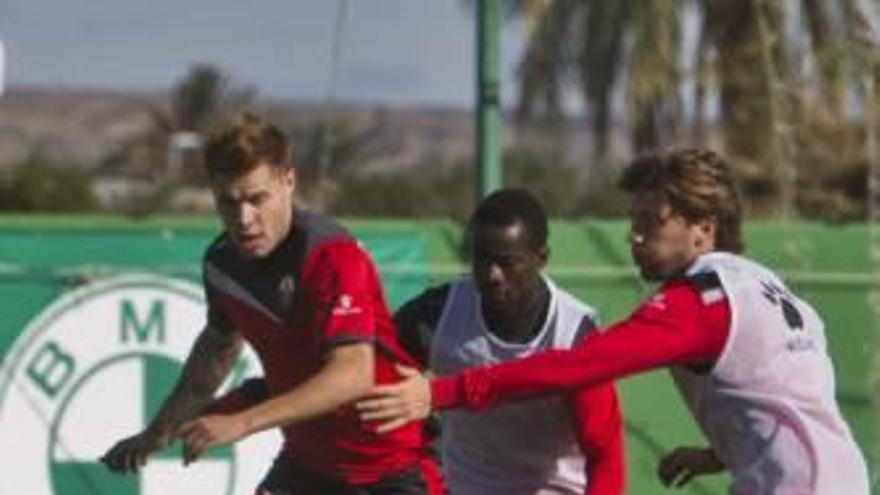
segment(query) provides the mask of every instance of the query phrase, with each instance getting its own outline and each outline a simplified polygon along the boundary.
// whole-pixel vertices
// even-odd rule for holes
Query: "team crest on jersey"
[[[278,295],[279,305],[284,315],[288,315],[292,314],[294,306],[294,300],[296,285],[293,276],[289,275],[282,277],[278,285]]]
[[[0,378],[0,464],[10,467],[0,479],[0,493],[38,495],[186,493],[234,494],[250,491],[262,473],[262,466],[249,466],[247,458],[267,459],[275,448],[264,438],[210,452],[204,459],[184,469],[177,443],[154,456],[137,477],[112,474],[96,460],[117,440],[140,431],[170,391],[181,370],[183,362],[206,318],[201,288],[189,282],[150,275],[125,275],[82,286],[59,297],[27,325],[4,358]],[[232,381],[259,373],[259,366],[249,350],[237,364]]]

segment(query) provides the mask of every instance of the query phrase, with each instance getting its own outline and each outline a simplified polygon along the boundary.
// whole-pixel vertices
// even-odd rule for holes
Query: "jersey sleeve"
[[[625,465],[624,429],[617,393],[613,382],[605,382],[591,387],[583,388],[570,393],[568,402],[571,410],[573,424],[580,447],[586,458],[587,485],[584,495],[619,495],[624,493],[626,480]]]
[[[415,359],[423,368],[427,368],[429,364],[431,344],[435,330],[444,309],[449,292],[450,286],[447,284],[436,287],[429,288],[414,298],[404,303],[394,315],[394,325],[397,332],[398,340],[406,352]]]
[[[729,311],[726,298],[716,302],[709,314],[698,289],[689,281],[677,281],[666,285],[654,296],[644,303],[628,318],[601,331],[591,332],[572,349],[544,351],[525,358],[491,366],[472,369],[455,376],[432,380],[432,400],[435,410],[462,406],[478,411],[503,401],[518,400],[564,392],[656,368],[672,365],[700,365],[713,362],[720,356],[729,332]]]
[[[624,427],[617,392],[614,382],[604,382],[594,386],[578,389],[569,393],[567,401],[571,412],[572,426],[576,434],[578,442],[586,460],[585,464],[587,484],[583,495],[619,495],[625,492],[626,480]],[[575,335],[575,343],[598,329],[600,322],[598,314],[591,311],[582,318]]]
[[[347,241],[332,243],[317,250],[310,259],[304,278],[306,284],[313,327],[317,330],[327,347],[354,342],[375,342],[377,333],[374,305],[381,296],[381,289],[378,285],[378,276],[368,255],[354,242]]]

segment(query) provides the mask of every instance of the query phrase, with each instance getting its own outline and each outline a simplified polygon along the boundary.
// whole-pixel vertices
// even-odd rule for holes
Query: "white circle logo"
[[[111,473],[97,460],[115,441],[142,430],[171,390],[194,341],[205,322],[205,308],[201,288],[187,281],[141,274],[116,277],[72,290],[48,306],[20,335],[0,366],[0,464],[9,467],[0,478],[0,493],[36,495],[187,493],[233,494],[251,492],[272,456],[275,440],[262,435],[230,447],[214,449],[198,462],[184,469],[178,441],[152,457],[138,476],[123,476]],[[261,372],[254,356],[248,349],[236,366],[228,382],[233,383]]]

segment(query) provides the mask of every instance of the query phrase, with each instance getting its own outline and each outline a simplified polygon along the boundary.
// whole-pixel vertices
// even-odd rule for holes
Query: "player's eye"
[[[262,193],[254,195],[250,199],[250,203],[255,206],[260,206],[266,203],[268,199],[268,194]]]

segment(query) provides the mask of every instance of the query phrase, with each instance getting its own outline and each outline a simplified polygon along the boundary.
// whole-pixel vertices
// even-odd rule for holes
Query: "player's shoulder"
[[[705,278],[713,274],[720,275],[721,280],[729,282],[731,280],[757,278],[765,279],[770,278],[774,279],[779,278],[773,270],[757,261],[739,254],[719,251],[706,253],[698,257],[687,270],[687,276],[701,276]]]
[[[405,302],[394,314],[394,320],[400,333],[407,333],[409,328],[417,327],[432,332],[439,322],[447,303],[452,284],[445,283],[440,285],[429,287],[419,294]]]
[[[404,303],[401,307],[400,311],[405,312],[422,314],[427,312],[432,313],[439,313],[445,306],[452,288],[453,283],[445,283],[429,287],[416,296]]]
[[[362,273],[363,269],[374,270],[375,266],[366,249],[350,232],[333,219],[317,213],[297,211],[296,239],[290,251],[291,257],[302,261],[302,271],[307,277],[320,275],[326,273]]]
[[[304,254],[304,271],[308,272],[317,269],[354,269],[358,267],[370,266],[373,262],[366,250],[358,240],[352,237],[342,236],[335,236],[322,239],[310,246]]]
[[[652,297],[646,301],[645,306],[660,309],[666,309],[667,307],[689,309],[711,305],[725,300],[727,297],[721,276],[714,270],[703,270],[696,272],[691,272],[665,282]]]
[[[358,242],[352,234],[334,218],[314,211],[298,209],[294,214],[294,223],[293,238],[288,250],[290,255],[307,260],[311,257],[318,256],[326,257],[351,255],[359,256]]]
[[[342,225],[333,217],[310,210],[302,209],[297,209],[294,213],[294,229],[303,236],[311,244],[319,243],[333,239],[345,238],[354,239],[349,230]]]
[[[551,325],[551,329],[556,335],[555,339],[562,339],[562,347],[568,347],[575,344],[579,340],[594,331],[599,329],[601,323],[598,311],[578,297],[566,290],[559,287],[550,279],[545,276],[545,280],[550,288],[555,306],[555,325]]]
[[[555,282],[548,278],[545,278],[553,294],[559,309],[563,311],[582,315],[592,321],[594,326],[598,325],[599,319],[599,313],[597,309],[580,298],[565,289],[558,286]]]
[[[343,240],[354,241],[354,235],[334,217],[310,210],[300,209],[296,209],[294,215],[294,230],[307,242],[306,247],[314,247],[329,242]]]
[[[717,271],[712,270],[708,270],[686,275],[687,276],[682,277],[682,283],[692,288],[698,292],[706,291],[721,288],[723,287],[721,279]]]

